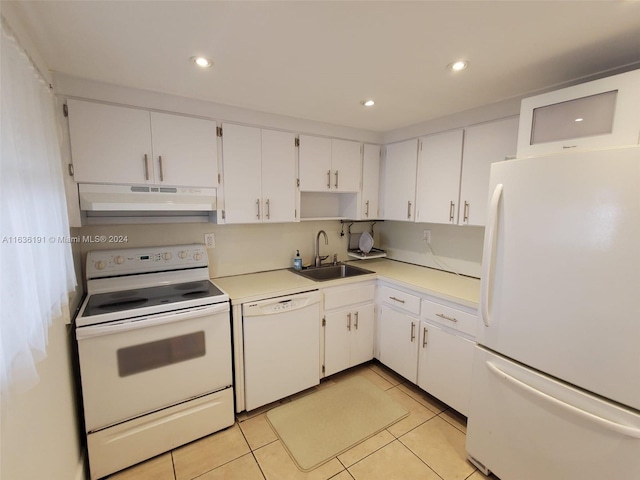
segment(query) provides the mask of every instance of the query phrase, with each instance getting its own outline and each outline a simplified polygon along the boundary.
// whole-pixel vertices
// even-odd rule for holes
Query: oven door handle
[[[179,322],[199,317],[222,313],[230,311],[228,301],[223,303],[202,307],[190,309],[180,312],[173,312],[164,314],[154,315],[140,319],[133,319],[124,321],[76,328],[76,340],[82,340],[100,336],[119,333],[162,325]]]

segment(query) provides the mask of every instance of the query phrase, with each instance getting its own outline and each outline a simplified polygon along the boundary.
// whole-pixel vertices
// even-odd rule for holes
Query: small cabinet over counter
[[[362,157],[362,144],[358,142],[336,139],[299,135],[299,165],[300,191],[330,192],[359,192],[361,181]]]
[[[72,99],[67,100],[72,157],[75,181],[83,183],[158,185],[193,187],[218,187],[218,163],[216,125],[214,121],[205,119]]]

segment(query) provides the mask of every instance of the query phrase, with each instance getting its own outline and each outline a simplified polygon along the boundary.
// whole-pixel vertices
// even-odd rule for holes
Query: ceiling
[[[640,2],[634,1],[270,1],[62,1],[21,1],[13,5],[48,66],[54,71],[115,84],[190,97],[267,112],[381,132],[385,132],[498,101],[519,96],[640,61]],[[193,55],[204,55],[214,60],[214,66],[204,71],[189,61]],[[445,65],[461,57],[470,61],[469,69],[453,73]],[[366,98],[375,98],[376,106],[366,109],[359,103]]]

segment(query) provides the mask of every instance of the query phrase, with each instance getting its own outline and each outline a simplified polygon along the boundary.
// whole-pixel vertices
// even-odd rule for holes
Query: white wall
[[[389,258],[475,277],[480,278],[483,245],[484,227],[464,226],[390,221],[379,224],[379,240],[381,247],[386,250]],[[427,245],[423,238],[424,229],[431,230],[431,250]]]
[[[56,318],[48,332],[49,338],[47,350],[47,358],[37,364],[40,381],[33,389],[21,394],[2,399],[1,450],[0,478],[7,480],[26,480],[43,479],[72,480],[82,478],[82,468],[79,425],[72,368],[71,347],[73,341],[65,317]]]

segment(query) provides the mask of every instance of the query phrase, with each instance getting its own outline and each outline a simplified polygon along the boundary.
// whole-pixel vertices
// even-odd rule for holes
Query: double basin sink
[[[375,273],[374,272],[347,264],[339,264],[335,265],[329,265],[317,267],[304,267],[302,270],[288,269],[297,274],[315,281],[326,281],[363,275]]]

